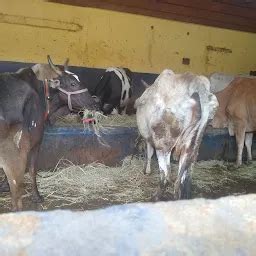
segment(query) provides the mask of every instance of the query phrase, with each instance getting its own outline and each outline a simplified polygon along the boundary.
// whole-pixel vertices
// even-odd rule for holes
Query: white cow
[[[170,179],[170,156],[173,151],[179,159],[179,166],[178,177],[175,184],[175,198],[189,198],[190,173],[192,165],[196,160],[199,148],[205,128],[209,119],[212,119],[218,106],[218,102],[216,98],[210,91],[210,82],[205,76],[198,76],[191,73],[177,74],[170,70],[164,70],[157,78],[152,86],[145,90],[141,97],[136,100],[135,105],[137,112],[136,114],[138,127],[142,137],[146,140],[147,146],[147,159],[146,174],[151,173],[150,164],[153,153],[155,148],[160,171],[160,186],[154,197],[157,201],[162,195],[164,190]]]

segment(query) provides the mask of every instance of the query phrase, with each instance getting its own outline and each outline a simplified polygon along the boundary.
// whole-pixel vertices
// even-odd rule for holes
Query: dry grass
[[[38,177],[38,185],[40,193],[44,196],[45,202],[38,206],[31,205],[29,192],[31,184],[27,173],[25,177],[26,193],[24,196],[25,209],[53,209],[57,208],[90,209],[102,207],[109,205],[136,202],[146,202],[150,200],[158,185],[158,170],[156,161],[152,162],[153,171],[152,175],[145,175],[142,173],[144,166],[144,158],[127,156],[120,167],[109,167],[99,163],[94,163],[87,165],[78,166],[74,165],[68,160],[60,160],[54,170],[50,171],[40,171]],[[202,161],[195,164],[192,176],[192,191],[193,197],[197,197],[216,198],[222,196],[233,194],[242,194],[250,192],[256,192],[256,161],[248,166],[244,165],[243,167],[236,169],[233,166],[222,161]],[[10,197],[8,192],[4,197],[0,196],[0,211],[6,211],[10,206]],[[172,164],[173,179],[174,181],[177,171],[177,164]],[[167,194],[173,194],[173,187],[171,184]]]
[[[44,195],[45,199],[51,203],[55,200],[65,201],[64,204],[89,204],[92,202],[103,201],[117,203],[126,203],[136,201],[144,201],[150,199],[150,191],[143,191],[144,186],[140,186],[146,182],[148,178],[142,174],[143,159],[135,158],[132,161],[129,156],[123,162],[122,166],[118,167],[109,167],[99,163],[94,163],[87,165],[77,166],[66,160],[61,160],[54,170],[51,172],[40,172],[40,176],[38,179],[39,190]],[[52,205],[47,205],[46,208],[48,208]],[[61,208],[64,205],[60,205]]]
[[[82,119],[78,116],[80,115],[70,114],[63,117],[59,117],[56,123],[57,126],[74,127],[84,127],[84,129],[92,130],[95,134],[97,137],[98,142],[102,145],[105,146],[109,147],[108,143],[104,140],[102,135],[105,134],[109,133],[114,127],[137,127],[136,116],[134,115],[131,116],[127,115],[118,115],[120,114],[106,116],[99,112],[93,112],[86,110],[82,110],[84,111],[81,111],[83,118],[87,118],[93,116],[96,122],[88,124],[83,124]]]
[[[195,197],[212,197],[214,198],[225,195],[244,194],[250,192],[256,192],[256,161],[254,161],[249,165],[243,165],[238,168],[233,165],[235,164],[226,163],[223,161],[202,161],[195,164],[194,170],[192,176],[193,193]]]
[[[137,127],[136,116],[134,115],[118,115],[120,114],[105,116],[98,112],[94,113],[94,115],[96,120],[96,124],[98,128],[107,127]],[[73,114],[69,114],[69,115],[63,117],[59,117],[56,123],[56,125],[65,126],[82,126],[83,124],[81,118],[77,115]],[[88,111],[83,111],[83,116],[87,116],[87,115],[92,112]]]

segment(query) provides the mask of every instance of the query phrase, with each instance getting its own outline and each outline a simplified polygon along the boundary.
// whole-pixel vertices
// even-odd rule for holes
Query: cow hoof
[[[0,184],[0,192],[10,192],[10,188],[8,182],[4,181]]]
[[[42,196],[38,194],[34,195],[32,193],[32,202],[37,203],[42,203],[44,200]]]
[[[149,172],[148,172],[145,170],[143,170],[144,175],[149,175],[147,176],[151,175],[151,171]]]
[[[242,166],[242,162],[236,162],[235,167],[238,168]]]
[[[143,170],[143,174],[146,175],[151,175],[152,171],[151,173],[151,170],[147,170],[147,168],[144,168]]]

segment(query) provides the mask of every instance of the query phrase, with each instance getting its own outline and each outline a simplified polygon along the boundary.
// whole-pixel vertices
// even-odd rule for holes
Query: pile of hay
[[[193,196],[194,197],[217,198],[223,196],[251,193],[256,193],[256,161],[251,162],[249,165],[243,165],[238,168],[232,164],[222,161],[200,161],[195,164],[194,169],[192,176]]]
[[[150,200],[152,190],[157,184],[157,175],[149,177],[142,174],[144,159],[127,157],[120,167],[109,167],[99,163],[95,163],[80,166],[74,165],[69,160],[61,160],[54,170],[50,172],[40,172],[40,176],[38,178],[38,187],[45,199],[43,207],[48,209],[53,206],[58,207],[64,207],[70,205],[84,205],[85,209],[97,207],[97,204],[101,204],[106,205],[124,203],[146,201]],[[147,186],[147,191],[143,190],[145,186]],[[55,202],[59,200],[59,204]]]
[[[110,130],[116,127],[137,127],[136,116],[134,115],[131,116],[127,115],[118,115],[120,114],[106,116],[99,112],[94,112],[86,110],[84,110],[80,112],[82,119],[79,115],[71,114],[67,115],[63,117],[59,117],[57,120],[56,125],[59,126],[79,127],[83,126],[85,130],[92,130],[95,134],[97,137],[99,143],[104,146],[109,146],[107,142],[104,140],[102,135],[105,134],[109,133]],[[95,121],[88,123],[84,122],[83,124],[83,119],[87,119],[87,118],[91,119],[92,117]]]
[[[96,120],[96,124],[98,128],[99,129],[103,127],[137,127],[136,116],[134,115],[118,115],[120,114],[105,116],[98,112],[96,112],[95,116]],[[70,114],[63,117],[58,117],[58,119],[56,123],[56,125],[63,126],[82,126],[83,124],[82,120],[79,115],[74,114]],[[87,111],[83,111],[83,116],[87,115],[88,113]]]
[[[144,158],[133,157],[129,156],[123,160],[122,165],[118,167],[109,167],[99,163],[94,163],[87,165],[76,166],[69,161],[64,159],[60,160],[54,170],[48,171],[40,171],[37,178],[38,188],[44,199],[44,203],[37,205],[30,204],[31,181],[28,173],[25,176],[25,180],[26,194],[24,195],[25,209],[41,210],[61,208],[68,208],[81,210],[88,209],[92,209],[114,204],[120,204],[134,202],[141,202],[150,201],[152,195],[158,183],[158,176],[157,172],[150,176],[143,175]],[[6,193],[4,197],[0,197],[0,212],[7,211],[12,207],[9,193]]]
[[[159,178],[157,163],[154,159],[152,163],[153,174],[144,176],[143,171],[145,159],[142,157],[135,157],[127,156],[120,167],[109,167],[99,163],[95,163],[80,166],[74,165],[69,160],[61,160],[54,170],[50,171],[40,171],[38,177],[38,185],[40,193],[44,196],[45,201],[39,205],[30,204],[30,179],[28,174],[25,175],[25,181],[26,193],[24,196],[24,201],[25,209],[31,209],[36,210],[62,208],[68,208],[81,210],[98,208],[114,204],[120,204],[134,202],[146,202],[151,201],[151,198],[157,187]],[[232,194],[243,194],[251,192],[256,192],[256,161],[248,166],[244,166],[237,169],[232,165],[219,161],[202,161],[195,164],[192,176],[192,194],[193,198],[200,197],[211,198],[215,198]],[[5,196],[0,195],[0,212],[8,211],[11,205],[10,196],[7,192]],[[177,173],[178,164],[172,164],[172,181],[174,181]],[[173,190],[173,183],[166,192],[166,199],[172,198]]]
[[[80,116],[76,114],[69,114],[65,116],[59,116],[58,115],[57,120],[55,124],[58,126],[81,126],[82,124],[82,122]]]

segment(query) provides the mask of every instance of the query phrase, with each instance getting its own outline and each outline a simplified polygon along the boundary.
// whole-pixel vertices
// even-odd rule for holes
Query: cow
[[[209,75],[209,79],[211,84],[211,89],[210,89],[212,93],[216,93],[223,90],[224,89],[237,77],[245,77],[249,78],[252,76],[245,74],[233,75],[221,73],[216,72]]]
[[[84,97],[83,102],[86,102],[86,105],[82,107],[89,109],[90,110],[100,110],[99,101],[97,97],[92,97],[87,89],[82,89],[81,91],[77,90],[72,92],[68,92],[63,90],[62,91],[68,98],[68,105],[64,104],[60,105],[57,101],[60,99],[55,98],[51,103],[53,110],[49,116],[48,120],[50,124],[54,124],[59,116],[64,116],[73,112],[78,113],[81,109],[81,102],[76,102],[81,99],[80,94]],[[79,77],[75,73],[68,71],[68,66],[69,60],[68,57],[64,63],[63,68],[56,66],[52,62],[50,58],[48,64],[36,64],[31,67],[33,71],[36,75],[38,80],[43,81],[46,79],[54,79],[63,73],[66,74],[71,75],[80,83]]]
[[[236,166],[240,166],[242,163],[242,156],[244,145],[245,143],[247,150],[247,160],[248,162],[252,160],[252,156],[251,151],[252,144],[253,134],[256,130],[256,79],[243,77],[237,77],[223,90],[218,92],[215,94],[219,102],[220,106],[216,113],[216,114],[210,125],[215,128],[228,128],[229,134],[231,136],[235,136],[236,140],[237,147]]]
[[[222,73],[211,73],[213,74],[209,75],[209,79],[210,81],[211,87],[210,89],[212,93],[217,93],[217,92],[222,90],[228,86],[228,84],[236,77],[233,75],[229,75]]]
[[[31,68],[24,68],[15,73],[6,73],[0,74],[0,166],[4,171],[10,187],[12,202],[12,207],[13,211],[22,210],[22,197],[24,173],[27,166],[32,180],[32,200],[36,202],[41,202],[42,198],[38,192],[36,180],[36,164],[39,150],[43,135],[45,122],[48,116],[55,110],[62,106],[70,104],[71,100],[67,93],[79,91],[79,94],[72,95],[72,106],[79,108],[86,106],[94,108],[94,102],[92,105],[88,104],[87,99],[83,94],[87,94],[88,90],[82,87],[79,81],[71,74],[64,72],[59,72],[48,55],[48,61],[50,66],[58,75],[56,78],[47,80],[43,83],[39,81]]]
[[[132,95],[132,88],[131,84],[132,80],[132,72],[127,68],[123,68],[111,67],[107,68],[105,72],[101,78],[98,84],[97,84],[93,93],[94,96],[98,97],[101,105],[101,110],[106,116],[112,113],[116,113],[116,110],[120,114],[125,114],[128,103]]]
[[[164,191],[170,180],[170,158],[172,153],[179,158],[178,176],[175,185],[174,199],[190,198],[190,185],[191,179],[190,174],[193,164],[196,160],[199,148],[205,128],[209,120],[213,118],[215,112],[218,106],[218,102],[216,98],[210,91],[210,82],[206,77],[195,75],[191,73],[176,74],[172,71],[167,69],[162,72],[151,86],[145,90],[141,97],[136,100],[135,105],[137,110],[136,115],[137,123],[140,134],[145,139],[147,148],[147,159],[145,173],[151,174],[150,162],[155,148],[160,171],[160,185],[153,197],[154,200],[159,200],[162,196]]]

